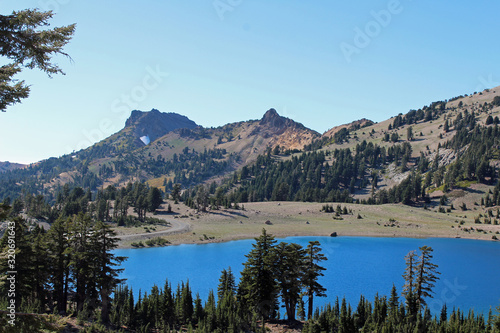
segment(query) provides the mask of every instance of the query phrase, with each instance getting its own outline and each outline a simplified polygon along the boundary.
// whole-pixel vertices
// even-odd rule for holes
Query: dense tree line
[[[407,142],[387,148],[363,141],[355,147],[354,153],[349,149],[337,149],[329,152],[319,151],[303,153],[288,160],[278,161],[270,154],[260,155],[254,165],[244,167],[233,175],[224,186],[225,190],[236,188],[236,191],[227,191],[227,201],[240,203],[271,200],[281,201],[352,202],[352,194],[358,189],[362,189],[368,184],[376,182],[378,177],[377,172],[371,172],[386,164],[394,162],[398,165],[405,167],[411,155],[411,145]],[[327,162],[326,156],[331,154],[332,160]]]
[[[80,214],[87,214],[94,219],[103,222],[115,222],[119,225],[132,224],[136,222],[143,222],[152,219],[145,216],[147,212],[155,212],[163,202],[163,195],[160,189],[135,181],[119,189],[112,185],[95,192],[78,187],[73,188],[68,184],[55,189],[55,201],[51,202],[41,194],[33,195],[29,193],[12,201],[8,196],[2,203],[12,206],[11,216],[15,216],[23,212],[29,217],[46,220],[52,224],[58,218],[65,218]],[[137,216],[129,215],[129,208],[133,208]]]
[[[442,146],[440,144],[431,161],[422,151],[419,158],[412,158],[412,148],[409,141],[387,147],[381,147],[365,141],[357,145],[353,152],[348,149],[337,149],[333,151],[319,151],[302,154],[286,161],[278,161],[269,154],[260,156],[254,165],[245,167],[239,173],[235,173],[225,189],[236,189],[228,192],[226,202],[240,202],[273,200],[331,202],[352,202],[352,195],[358,189],[363,189],[370,184],[372,196],[360,202],[370,204],[400,203],[408,204],[425,203],[429,201],[426,193],[429,188],[442,188],[445,193],[463,181],[475,181],[483,183],[494,183],[497,177],[495,168],[489,161],[499,157],[500,151],[499,129],[494,120],[487,126],[477,125],[476,113],[465,110],[458,114],[454,120],[446,119],[444,131],[455,130],[456,134]],[[389,189],[377,190],[379,178],[378,170],[392,162],[403,171],[412,171],[401,183]],[[434,103],[429,107],[394,118],[395,126],[414,123],[422,119],[426,121],[425,112],[430,112],[432,119],[444,109],[444,103]],[[448,165],[442,165],[440,158],[440,149],[454,149],[455,161]],[[332,162],[327,163],[326,158],[330,153],[333,157]],[[488,110],[489,106],[485,104],[482,108]]]
[[[415,110],[411,110],[404,115],[400,114],[394,117],[392,124],[389,125],[388,130],[395,130],[402,126],[415,124],[420,121],[426,122],[434,120],[447,111],[446,107],[447,101],[437,101],[430,104],[429,106],[425,106],[421,109]]]
[[[449,175],[447,179],[451,186],[456,182],[462,180],[477,180],[478,182],[493,181],[495,178],[495,169],[490,165],[489,161],[494,158],[498,158],[500,139],[500,130],[497,125],[489,126],[475,126],[467,124],[467,115],[456,123],[457,131],[454,137],[446,143],[444,147],[453,149],[461,157],[457,161],[449,166],[447,172]]]
[[[196,150],[185,147],[180,154],[174,153],[171,159],[166,159],[160,155],[147,154],[143,151],[127,151],[119,152],[114,160],[106,164],[99,165],[97,176],[101,179],[105,179],[117,174],[127,177],[135,176],[142,179],[147,178],[156,178],[165,177],[164,185],[167,190],[171,190],[174,184],[180,184],[185,187],[196,185],[214,176],[223,174],[232,168],[234,163],[238,160],[237,154],[230,154],[224,149],[206,149],[202,152],[197,152]],[[179,133],[190,133],[193,131],[186,129],[178,129]],[[92,146],[92,152],[101,146]],[[161,142],[157,142],[156,145],[161,145]],[[198,133],[202,129],[197,129]],[[96,158],[100,155],[92,157]]]
[[[114,289],[120,282],[118,275],[121,270],[117,267],[125,258],[115,256],[112,252],[117,243],[114,232],[104,223],[92,219],[89,215],[81,213],[67,218],[61,217],[54,222],[48,232],[39,227],[29,228],[24,220],[19,217],[11,218],[6,231],[0,241],[0,275],[4,281],[0,281],[0,302],[4,310],[14,299],[16,312],[21,313],[58,313],[64,315],[69,312],[85,319],[98,309],[100,310],[100,319],[105,323],[109,321],[109,313],[111,302],[111,295]],[[15,271],[15,295],[9,294],[8,290],[13,287],[4,279],[9,271]],[[1,205],[0,214],[3,221],[8,215],[9,206]],[[25,317],[19,316],[16,327],[22,327]],[[15,241],[15,252],[9,251],[12,247],[11,238]],[[7,323],[3,322],[0,326],[7,327]],[[4,321],[6,317],[2,316],[0,320]]]
[[[453,309],[450,313],[445,305],[438,316],[433,316],[427,308],[413,317],[408,316],[406,303],[400,301],[396,290],[394,287],[389,297],[376,295],[372,303],[362,296],[357,306],[351,306],[344,298],[341,302],[337,299],[334,305],[329,305],[321,309],[316,310],[312,320],[305,322],[302,332],[307,333],[336,332],[348,333],[363,332],[410,332],[433,333],[480,332],[500,332],[500,319],[490,311],[487,317],[482,314],[477,314],[472,310],[465,312],[459,309]]]

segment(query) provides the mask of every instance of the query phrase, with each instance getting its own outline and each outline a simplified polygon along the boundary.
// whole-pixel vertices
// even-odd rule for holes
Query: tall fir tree
[[[268,234],[264,228],[260,237],[255,238],[256,243],[252,244],[253,250],[246,256],[247,260],[244,264],[244,268],[241,274],[241,278],[239,286],[238,295],[244,307],[248,307],[248,310],[254,311],[259,315],[266,319],[273,318],[275,315],[277,303],[277,291],[273,267],[273,260],[274,253],[273,248],[276,241],[273,236]]]
[[[409,314],[415,316],[418,310],[417,306],[416,283],[416,270],[418,262],[418,258],[415,251],[410,251],[405,257],[406,265],[405,272],[403,275],[405,282],[402,294],[405,296],[406,304]]]
[[[275,262],[274,267],[276,271],[275,273],[278,284],[278,289],[285,307],[288,320],[295,321],[296,307],[301,297],[302,285],[304,278],[304,272],[306,256],[306,252],[300,245],[293,243],[288,243],[280,242],[275,248]]]
[[[425,297],[432,297],[433,289],[435,285],[434,284],[437,280],[440,273],[437,271],[438,265],[431,262],[433,249],[428,246],[423,246],[418,249],[421,251],[421,255],[419,256],[416,268],[416,295],[417,309],[420,310],[420,308],[426,305]]]
[[[321,253],[321,249],[319,241],[310,241],[306,249],[306,257],[304,269],[304,277],[303,283],[306,289],[306,295],[308,298],[308,319],[311,319],[313,314],[313,300],[314,296],[325,297],[326,288],[325,288],[318,282],[318,278],[324,275],[322,272],[327,269],[319,265],[320,262],[328,259]]]
[[[99,220],[93,227],[91,240],[92,244],[92,252],[88,255],[95,255],[94,260],[94,266],[96,271],[95,276],[96,279],[95,284],[100,296],[101,317],[101,321],[105,323],[109,323],[109,313],[111,304],[111,300],[110,296],[115,287],[125,280],[117,278],[124,269],[116,267],[127,258],[120,256],[116,256],[112,251],[117,248],[118,239],[115,237],[116,233],[107,225]]]

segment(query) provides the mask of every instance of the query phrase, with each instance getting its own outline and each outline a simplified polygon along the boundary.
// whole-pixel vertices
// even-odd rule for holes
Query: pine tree
[[[235,278],[233,273],[232,272],[231,267],[229,267],[228,270],[225,269],[221,272],[221,276],[219,280],[219,284],[217,294],[219,302],[223,298],[226,293],[228,293],[233,296],[235,295],[236,289]]]
[[[107,225],[102,222],[98,221],[93,228],[92,238],[91,242],[92,242],[93,251],[88,255],[95,255],[94,260],[96,280],[95,283],[96,287],[99,292],[101,303],[101,320],[104,324],[109,322],[110,295],[115,287],[119,284],[123,282],[123,280],[118,278],[119,274],[123,269],[116,267],[127,258],[114,255],[112,251],[118,246],[118,240],[114,231]]]
[[[275,263],[274,267],[279,290],[286,310],[288,320],[293,321],[295,320],[296,308],[297,303],[301,295],[302,284],[304,277],[305,256],[306,256],[305,250],[299,244],[291,243],[292,244],[281,242],[275,248]]]
[[[410,141],[414,140],[414,138],[413,127],[411,126],[410,125],[407,129],[407,140]]]
[[[426,305],[425,298],[428,297],[432,297],[431,293],[435,283],[438,278],[437,275],[441,273],[437,272],[438,265],[431,263],[433,249],[428,246],[423,246],[419,248],[421,252],[421,254],[418,259],[416,269],[416,290],[417,310]]]
[[[21,66],[31,69],[37,68],[46,73],[50,77],[54,74],[64,74],[60,68],[51,62],[51,57],[58,54],[69,56],[61,50],[70,40],[75,30],[75,24],[51,29],[38,29],[49,25],[48,21],[53,17],[52,11],[42,12],[36,9],[28,9],[20,11],[15,11],[10,15],[0,15],[0,55],[13,62],[0,67],[0,110],[5,111],[8,106],[18,103],[29,95],[30,88],[22,81],[17,82],[13,77],[21,71]]]
[[[47,234],[47,241],[49,268],[52,273],[50,280],[53,290],[53,295],[52,299],[57,303],[57,311],[60,315],[66,313],[68,297],[70,277],[69,265],[71,257],[69,238],[68,222],[63,218],[58,218],[52,225]]]
[[[208,194],[204,186],[200,184],[197,191],[194,199],[196,203],[196,207],[198,211],[206,211],[206,209],[208,205]]]
[[[326,269],[317,263],[328,259],[320,252],[321,250],[319,241],[310,241],[306,249],[306,257],[304,269],[304,274],[303,283],[306,290],[306,294],[308,298],[308,319],[311,319],[313,312],[313,297],[315,296],[322,297],[326,296],[325,292],[327,290],[317,281],[319,277],[325,275],[321,272]]]
[[[147,208],[149,212],[154,212],[159,208],[163,201],[161,192],[158,188],[154,187],[151,187],[148,192],[147,199],[147,203],[148,207]]]
[[[388,305],[389,309],[389,315],[394,319],[396,319],[398,315],[399,305],[399,299],[395,285],[393,283],[393,286],[391,290],[391,294],[390,296]]]
[[[8,276],[15,275],[15,294],[16,310],[24,310],[20,305],[30,306],[34,304],[36,292],[36,282],[33,278],[35,270],[34,263],[34,257],[33,250],[31,246],[31,240],[25,220],[20,217],[16,217],[8,222],[6,231],[0,240],[0,252],[4,254],[0,263],[0,275],[4,279],[9,271],[16,271]],[[0,285],[0,295],[8,295],[9,283]],[[16,242],[12,243],[12,238]],[[15,260],[11,261],[14,256]],[[12,248],[12,244],[16,245]],[[24,300],[25,304],[21,304]]]
[[[177,183],[175,185],[174,183],[171,194],[172,198],[173,199],[175,204],[178,204],[180,200],[181,192],[181,185]]]
[[[406,265],[405,272],[403,275],[405,282],[402,293],[405,297],[408,310],[409,314],[416,315],[417,311],[416,297],[416,277],[417,259],[418,261],[417,255],[415,251],[410,251],[405,257]]]
[[[443,129],[445,133],[449,132],[449,123],[448,118],[445,122],[444,127]]]
[[[404,276],[405,282],[403,293],[406,299],[409,314],[416,315],[422,307],[426,305],[425,298],[428,297],[432,297],[431,293],[435,283],[438,278],[437,265],[431,262],[433,248],[426,246],[420,247],[421,255],[417,256],[416,252],[412,251],[405,257],[406,261],[406,267]]]
[[[162,315],[164,326],[173,326],[175,323],[175,303],[174,298],[172,294],[172,289],[170,284],[167,278],[162,291]]]
[[[205,306],[204,311],[205,309],[205,315],[206,331],[209,332],[213,332],[217,324],[216,307],[215,297],[212,289],[211,291],[210,289],[209,294]]]
[[[266,319],[273,317],[275,312],[277,300],[277,291],[273,267],[273,255],[274,257],[273,247],[276,242],[273,235],[268,234],[264,228],[261,236],[255,239],[256,243],[252,244],[253,250],[246,256],[247,260],[244,264],[244,268],[241,274],[241,278],[238,292],[238,296],[244,307],[248,307],[250,311],[254,311],[260,316]]]
[[[33,274],[31,278],[33,282],[33,297],[37,306],[33,308],[37,312],[43,312],[47,304],[49,293],[49,276],[50,278],[49,262],[47,256],[47,250],[46,233],[44,229],[37,225],[31,232],[29,237],[30,239],[32,250],[32,256]]]
[[[71,260],[70,264],[76,290],[75,299],[76,297],[76,309],[78,313],[84,309],[84,305],[87,305],[91,311],[97,307],[97,295],[95,291],[95,273],[93,262],[93,255],[89,255],[92,251],[90,239],[92,232],[92,223],[89,217],[81,213],[70,218],[67,222],[70,223],[68,235],[70,242]]]

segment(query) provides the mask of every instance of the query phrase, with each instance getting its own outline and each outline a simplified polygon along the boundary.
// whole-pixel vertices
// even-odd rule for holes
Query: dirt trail
[[[164,217],[160,215],[155,217],[163,220],[167,222],[171,225],[171,228],[165,230],[152,232],[117,236],[121,240],[138,240],[147,238],[151,238],[148,236],[153,236],[157,237],[187,232],[191,230],[191,226],[187,223],[174,219]]]

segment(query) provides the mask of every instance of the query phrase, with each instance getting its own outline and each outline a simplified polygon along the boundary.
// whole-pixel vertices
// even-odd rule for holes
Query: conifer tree
[[[239,298],[242,302],[244,307],[248,306],[248,310],[254,311],[260,316],[266,319],[274,317],[277,300],[277,292],[275,278],[273,268],[273,255],[274,257],[273,247],[276,242],[273,235],[268,234],[264,228],[260,237],[255,238],[256,243],[252,244],[253,250],[246,256],[247,260],[244,264],[244,268],[241,274],[241,278],[238,293]]]
[[[121,268],[115,268],[127,258],[114,255],[112,251],[117,247],[118,240],[114,231],[107,225],[100,221],[98,221],[93,228],[92,237],[92,246],[93,248],[89,255],[95,255],[94,259],[95,275],[96,279],[95,284],[100,296],[101,306],[101,321],[105,323],[109,323],[110,296],[114,288],[124,281],[117,276],[124,270]]]
[[[416,315],[417,311],[416,292],[416,269],[418,260],[417,255],[415,251],[410,251],[405,257],[406,265],[405,272],[403,275],[405,282],[402,294],[404,295],[409,314]]]
[[[174,183],[171,194],[172,198],[173,199],[175,204],[178,204],[181,198],[181,185],[177,183],[175,185]]]
[[[70,277],[69,264],[71,257],[69,249],[70,245],[69,240],[69,236],[68,224],[64,218],[58,218],[52,225],[48,232],[47,237],[48,245],[47,243],[49,268],[52,273],[50,281],[53,289],[53,301],[56,302],[57,307],[57,311],[60,315],[66,313],[68,297]]]
[[[148,210],[150,212],[154,212],[159,208],[163,201],[161,192],[158,188],[154,187],[151,187],[148,192],[147,198]]]
[[[75,289],[76,306],[77,312],[81,312],[86,304],[92,311],[97,305],[96,301],[97,297],[94,286],[95,286],[94,273],[93,256],[89,255],[92,252],[90,238],[92,234],[92,227],[90,217],[81,213],[68,219],[69,227],[68,237],[70,241],[71,260],[70,264],[76,290]]]
[[[432,290],[435,285],[434,284],[437,280],[440,273],[437,271],[438,265],[431,262],[433,249],[428,246],[423,246],[419,248],[421,252],[421,254],[418,259],[416,270],[416,292],[417,310],[426,305],[425,297],[432,297]]]
[[[393,283],[393,287],[392,287],[388,305],[389,315],[394,319],[396,319],[398,315],[399,305],[399,299],[395,285]]]
[[[18,103],[29,95],[30,88],[23,81],[15,82],[14,76],[21,71],[22,67],[32,69],[37,68],[46,73],[50,77],[54,74],[65,74],[59,67],[51,62],[52,55],[60,54],[68,56],[62,49],[70,40],[75,30],[75,24],[51,29],[39,29],[49,25],[49,20],[54,16],[51,11],[43,12],[36,9],[28,9],[20,11],[15,11],[9,15],[0,15],[0,56],[4,57],[13,62],[0,67],[0,110],[4,112],[8,106]]]
[[[431,297],[432,289],[438,278],[437,265],[431,262],[433,249],[428,246],[423,246],[418,249],[421,251],[421,255],[417,256],[416,252],[412,251],[405,257],[406,261],[406,267],[404,276],[405,282],[403,294],[405,296],[409,313],[415,316],[426,304],[425,297]]]
[[[303,283],[306,290],[306,294],[308,298],[308,319],[311,319],[313,312],[313,296],[323,297],[327,296],[325,293],[326,289],[317,281],[319,277],[325,275],[321,272],[327,269],[318,264],[323,261],[328,259],[321,253],[321,249],[319,241],[310,241],[306,249],[306,257],[304,269],[304,274]]]
[[[281,242],[275,248],[275,254],[274,267],[279,290],[285,307],[288,320],[293,321],[295,320],[296,306],[301,296],[302,284],[304,277],[305,258],[306,254],[304,249],[300,245],[293,243],[292,244]]]
[[[221,276],[219,280],[219,285],[217,291],[218,301],[222,300],[225,294],[228,293],[233,296],[235,295],[236,289],[235,278],[233,273],[232,272],[231,267],[229,267],[228,270],[224,269],[221,273]]]
[[[175,302],[172,293],[172,289],[170,284],[167,278],[162,291],[162,314],[164,326],[173,326],[175,322]]]
[[[15,276],[15,293],[14,298],[17,305],[16,310],[22,310],[21,305],[30,306],[35,302],[36,286],[36,281],[33,280],[35,270],[34,263],[34,257],[33,250],[31,246],[31,240],[25,220],[20,217],[14,217],[8,224],[7,229],[0,241],[0,252],[5,254],[0,262],[0,276],[5,277],[9,271],[16,271]],[[0,294],[4,297],[8,295],[9,283],[0,285]],[[16,242],[12,244],[12,238]],[[15,261],[10,261],[14,257]],[[21,304],[23,300],[25,304]]]

